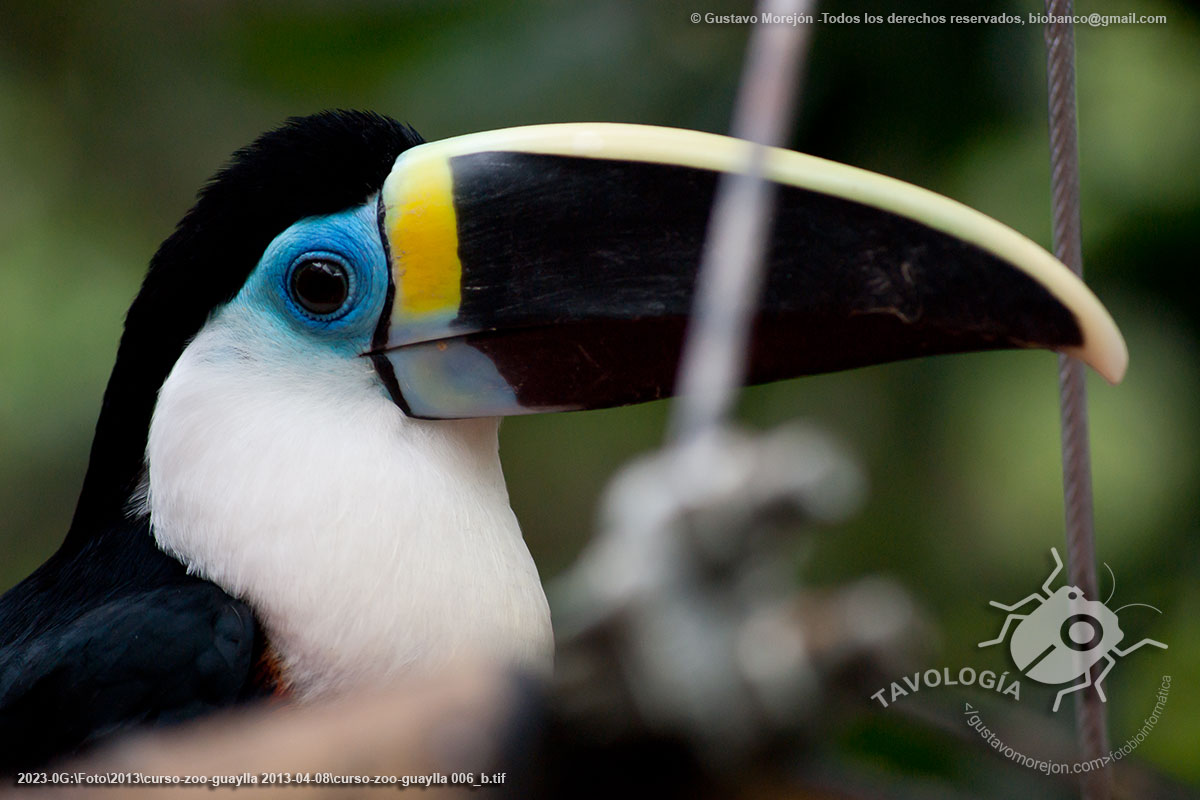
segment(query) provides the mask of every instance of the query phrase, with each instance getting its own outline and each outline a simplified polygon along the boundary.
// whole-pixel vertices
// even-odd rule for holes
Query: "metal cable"
[[[1074,64],[1073,7],[1071,0],[1046,0],[1047,20],[1044,31],[1046,43],[1053,226],[1054,255],[1082,278],[1079,176]],[[1059,377],[1067,564],[1070,583],[1082,589],[1086,598],[1098,599],[1098,586],[1095,565],[1093,504],[1084,363],[1070,356],[1059,355]],[[1075,693],[1076,726],[1081,759],[1089,761],[1109,753],[1105,706],[1094,688]],[[1106,800],[1112,796],[1112,772],[1106,768],[1085,774],[1080,785],[1085,800]]]

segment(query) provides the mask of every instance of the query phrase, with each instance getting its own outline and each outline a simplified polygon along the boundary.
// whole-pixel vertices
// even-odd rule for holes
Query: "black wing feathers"
[[[0,600],[0,774],[27,769],[58,755],[70,754],[111,732],[141,724],[167,724],[255,696],[253,661],[262,644],[251,610],[213,584],[188,575],[182,565],[157,549],[146,521],[107,530],[74,554],[59,553]]]
[[[116,599],[80,615],[73,623],[50,630],[21,648],[7,648],[0,666],[0,773],[27,768],[59,754],[72,752],[110,733],[139,724],[163,724],[183,720],[238,701],[246,694],[254,653],[255,623],[250,610],[214,585],[198,581],[190,585],[157,588]]]

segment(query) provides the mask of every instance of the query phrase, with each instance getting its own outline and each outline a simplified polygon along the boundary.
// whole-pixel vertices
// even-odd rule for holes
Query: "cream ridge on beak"
[[[495,416],[615,406],[671,396],[717,176],[746,167],[749,143],[701,132],[626,124],[573,123],[522,127],[457,137],[416,147],[400,155],[380,195],[380,224],[390,257],[394,295],[371,354],[386,359],[394,375],[393,395],[409,415],[428,418]],[[776,192],[765,289],[755,326],[748,380],[757,383],[925,355],[1007,348],[1046,348],[1078,356],[1112,383],[1122,380],[1129,356],[1111,316],[1086,286],[1048,252],[1017,232],[955,201],[898,180],[792,151],[770,149],[764,169]]]

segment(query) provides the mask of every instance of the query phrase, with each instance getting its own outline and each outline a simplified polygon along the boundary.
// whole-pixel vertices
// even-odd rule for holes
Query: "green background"
[[[710,0],[689,3],[329,2],[84,2],[61,4],[7,0],[0,7],[0,542],[0,589],[16,583],[52,552],[67,528],[124,313],[152,253],[226,155],[285,117],[332,107],[368,107],[410,122],[428,139],[527,123],[608,120],[726,131],[749,27],[690,23],[691,12],[749,13],[749,5]],[[1175,676],[1165,716],[1135,757],[1186,784],[1200,785],[1200,682],[1200,585],[1198,477],[1200,307],[1195,296],[1200,189],[1200,18],[1184,3],[1124,0],[1081,4],[1082,12],[1166,14],[1168,23],[1077,29],[1085,261],[1088,281],[1122,327],[1132,355],[1127,380],[1117,388],[1090,377],[1098,552],[1117,574],[1115,605],[1138,601],[1164,610],[1128,609],[1120,617],[1129,642],[1146,635],[1170,644],[1120,661],[1108,679],[1113,739],[1122,742],[1152,708],[1160,675]],[[974,643],[994,635],[1001,618],[987,600],[1015,601],[1041,584],[1062,534],[1055,358],[1041,352],[971,355],[902,363],[748,390],[740,407],[745,422],[761,428],[799,417],[815,421],[845,443],[870,475],[871,495],[861,514],[841,529],[822,531],[799,577],[826,586],[872,573],[894,577],[908,587],[938,629],[940,645],[928,664],[1009,668],[1000,648],[981,654]],[[1042,32],[1030,25],[818,25],[793,147],[920,184],[973,206],[1050,246]],[[515,509],[545,578],[560,572],[587,539],[602,485],[621,462],[661,442],[666,404],[510,420],[502,428],[502,450]],[[971,785],[936,743],[900,739],[883,713],[851,721],[839,745],[846,759],[873,773]],[[963,13],[957,3],[850,0],[822,5],[830,13]],[[1071,714],[1050,715],[1049,698],[1029,685],[1021,703],[1066,731]],[[1036,3],[975,3],[972,13],[1041,11]]]

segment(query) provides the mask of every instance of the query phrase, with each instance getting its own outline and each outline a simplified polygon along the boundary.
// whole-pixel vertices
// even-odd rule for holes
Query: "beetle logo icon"
[[[1147,638],[1125,648],[1118,646],[1124,636],[1116,613],[1129,606],[1144,606],[1160,610],[1144,603],[1131,603],[1112,611],[1102,601],[1086,599],[1079,587],[1063,586],[1051,591],[1050,585],[1064,568],[1056,548],[1050,548],[1056,566],[1042,586],[1042,593],[1034,593],[1010,606],[991,600],[989,604],[1009,613],[997,638],[978,643],[980,648],[1002,643],[1014,621],[1019,621],[1012,635],[1009,650],[1018,669],[1029,678],[1043,684],[1058,685],[1080,681],[1061,690],[1054,701],[1053,711],[1057,711],[1064,696],[1094,685],[1102,702],[1107,700],[1101,683],[1115,664],[1114,654],[1122,657],[1146,645],[1167,649],[1167,644]],[[1101,660],[1107,662],[1093,682],[1090,668]],[[1014,613],[1020,608],[1036,600],[1039,604],[1028,614]]]

